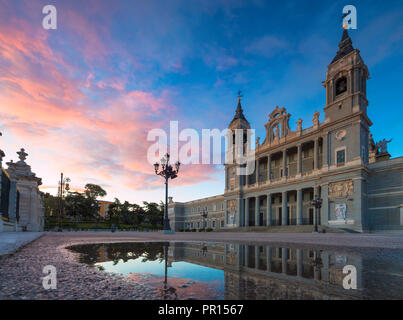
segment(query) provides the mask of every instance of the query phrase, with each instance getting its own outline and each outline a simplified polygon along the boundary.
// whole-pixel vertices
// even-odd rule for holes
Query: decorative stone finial
[[[297,122],[297,130],[298,132],[302,132],[302,125],[303,121],[300,117]]]
[[[314,128],[320,127],[319,126],[319,119],[320,113],[317,111],[315,111],[313,118],[313,124]]]
[[[27,158],[28,154],[26,153],[24,148],[21,148],[19,152],[16,153],[19,155],[20,162],[25,162],[23,161]]]

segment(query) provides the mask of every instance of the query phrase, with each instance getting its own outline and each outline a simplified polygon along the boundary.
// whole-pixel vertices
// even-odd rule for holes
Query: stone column
[[[241,198],[240,197],[237,201],[237,207],[235,219],[236,226],[238,227],[242,226],[242,218],[241,216],[243,211],[242,208],[242,202],[243,202]]]
[[[8,215],[10,222],[16,222],[16,216],[17,210],[16,212],[17,206],[17,184],[15,180],[10,180],[10,184],[9,203],[9,210]]]
[[[303,223],[302,219],[303,215],[302,213],[303,209],[302,202],[302,189],[297,189],[297,225],[302,225]]]
[[[256,166],[255,170],[256,176],[256,183],[258,186],[259,180],[259,159],[256,159]]]
[[[347,219],[354,219],[354,224],[358,227],[363,229],[363,231],[366,227],[365,215],[366,211],[365,203],[364,198],[364,194],[366,194],[366,186],[365,182],[363,178],[356,178],[358,179],[353,179],[354,187],[354,195],[353,199],[354,203],[354,211],[353,216],[347,209]]]
[[[271,226],[272,214],[272,199],[271,194],[268,194],[267,197],[267,209],[266,207],[267,213],[266,220],[267,226]]]
[[[318,168],[319,156],[318,139],[319,138],[315,138],[314,143],[314,170],[317,170]]]
[[[282,192],[282,225],[287,225],[287,191],[283,191],[285,192]]]
[[[266,249],[267,251],[267,271],[270,272],[271,272],[271,267],[272,253],[272,249],[271,247],[267,247]]]
[[[297,174],[301,175],[302,173],[302,144],[299,144],[297,147]]]
[[[315,200],[318,194],[319,196],[319,188],[320,187],[316,186],[312,189],[314,189],[314,198]],[[316,223],[316,209],[314,206],[314,217],[313,222],[314,220],[314,226]],[[318,216],[320,215],[320,211],[319,210]],[[319,222],[318,225],[319,227]]]
[[[247,267],[249,267],[249,245],[245,245],[245,256],[244,254],[245,260],[245,264],[243,264]]]
[[[322,277],[321,277],[323,281],[328,282],[329,282],[329,254],[325,252],[322,252],[322,260],[323,264],[322,273]]]
[[[245,208],[244,212],[245,218],[245,225],[246,227],[249,226],[249,198],[245,198]]]
[[[287,171],[286,173],[287,165],[287,153],[286,149],[284,150],[283,151],[283,177],[287,177]]]
[[[326,225],[328,224],[329,212],[328,192],[328,184],[326,184],[321,186],[321,193],[322,203],[322,207],[320,211],[321,219],[321,223],[322,225]]]
[[[286,273],[287,271],[287,261],[288,257],[287,252],[287,248],[283,248],[281,249],[282,251],[282,273]]]
[[[270,184],[271,176],[271,154],[269,154],[268,156],[267,171],[268,177],[268,181]]]
[[[322,142],[323,140],[322,147],[322,169],[327,169],[328,167],[328,134],[326,134],[326,135],[322,137]]]
[[[258,195],[256,198],[255,196],[255,226],[259,226],[260,225],[259,221],[260,223],[260,200]]]
[[[303,273],[303,250],[301,249],[297,249],[297,276],[301,277]]]

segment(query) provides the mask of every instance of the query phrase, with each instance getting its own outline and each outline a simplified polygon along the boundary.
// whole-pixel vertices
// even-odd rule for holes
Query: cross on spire
[[[240,102],[242,97],[243,97],[242,92],[241,90],[238,90],[238,102]]]

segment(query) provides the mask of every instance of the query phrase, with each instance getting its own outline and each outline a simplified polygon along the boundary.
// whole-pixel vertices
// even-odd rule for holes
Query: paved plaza
[[[234,233],[229,232],[223,233],[214,232],[210,233],[178,233],[171,235],[166,235],[156,232],[145,233],[135,232],[65,232],[61,233],[53,232],[48,232],[32,242],[21,247],[12,254],[2,255],[0,259],[0,272],[2,276],[0,280],[0,299],[158,299],[158,292],[154,289],[140,284],[116,274],[109,274],[87,266],[77,261],[77,256],[64,247],[75,244],[94,243],[144,241],[161,241],[168,240],[172,241],[235,242],[254,243],[306,247],[322,249],[340,249],[356,252],[371,250],[385,251],[390,250],[403,250],[403,237],[398,235],[342,234],[300,234]],[[58,290],[45,290],[42,285],[42,268],[47,265],[52,265],[57,268]],[[20,233],[28,238],[29,234]]]

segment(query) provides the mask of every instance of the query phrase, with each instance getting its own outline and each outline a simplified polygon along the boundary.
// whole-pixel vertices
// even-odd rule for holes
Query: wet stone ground
[[[45,235],[39,239],[20,249],[12,255],[0,256],[0,299],[78,299],[82,300],[113,299],[159,299],[156,290],[137,283],[119,275],[105,273],[95,268],[91,268],[76,261],[75,256],[63,247],[78,242],[70,241],[68,237],[61,237]],[[57,270],[57,289],[44,290],[42,283],[42,277],[47,275],[41,272],[46,265],[54,265]]]
[[[162,299],[161,292],[153,286],[137,282],[133,279],[120,274],[111,274],[79,262],[79,255],[65,248],[73,245],[94,243],[166,241],[168,236],[170,241],[205,241],[203,234],[178,234],[167,236],[160,233],[118,233],[72,232],[54,233],[50,232],[11,254],[0,256],[0,300],[15,299],[45,299],[102,300],[117,299],[121,300],[140,299]],[[339,249],[343,251],[348,250],[349,254],[363,255],[366,250],[371,250],[370,268],[364,263],[364,274],[366,285],[372,288],[372,297],[378,297],[395,299],[401,298],[402,278],[401,274],[403,238],[399,236],[345,235],[276,234],[232,233],[210,233],[211,241],[228,241],[259,242],[268,244],[288,242],[291,247],[295,245],[302,246]],[[56,266],[57,273],[57,290],[46,290],[43,286],[43,268],[48,265]],[[259,289],[267,293],[267,288],[274,288],[282,282],[273,282],[262,281],[262,285],[256,287],[256,292],[249,293],[243,298],[252,299],[259,297]],[[312,293],[316,290],[307,288],[307,296],[311,295],[310,299],[330,299],[323,289],[317,297]],[[294,299],[300,297],[292,296],[277,296],[281,299]],[[298,286],[292,291],[300,292],[302,287]],[[291,283],[285,283],[284,287],[289,288]],[[360,295],[355,298],[365,298]],[[386,278],[383,271],[388,274]],[[373,272],[379,270],[383,272]]]

